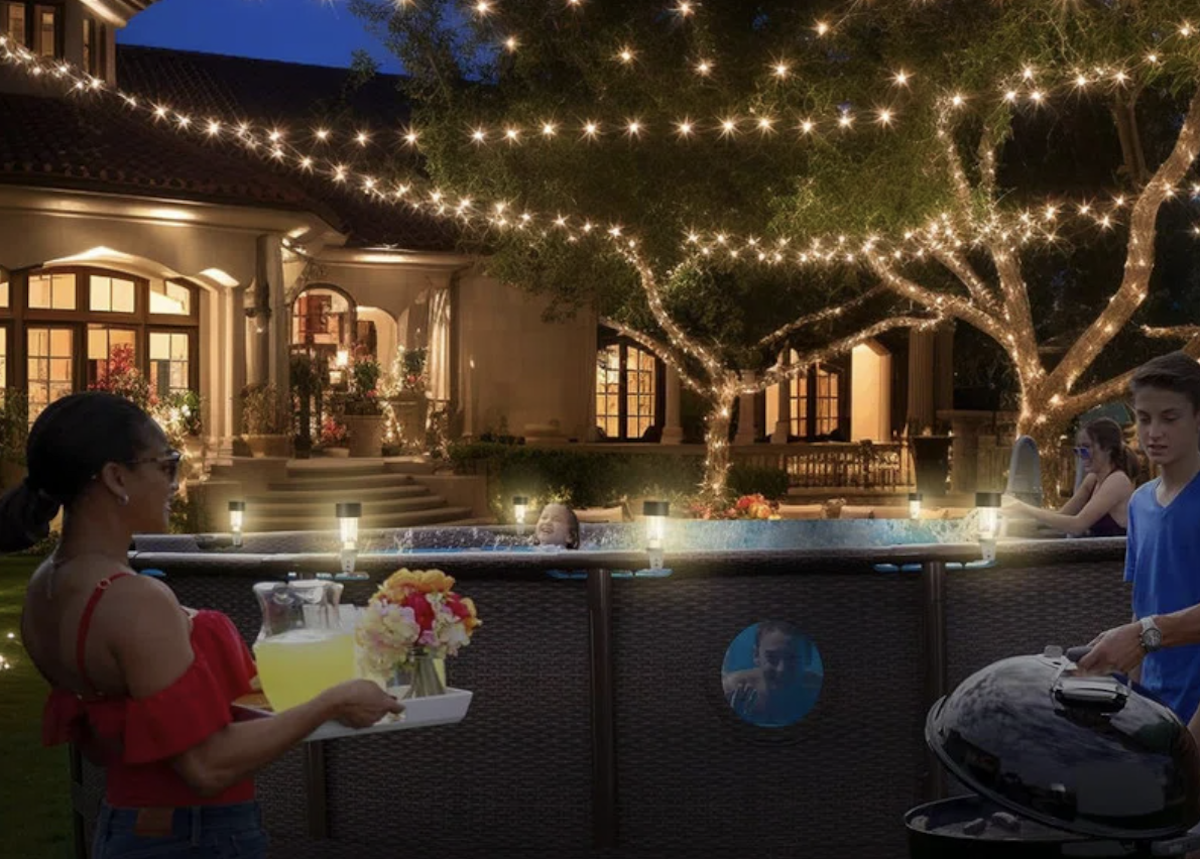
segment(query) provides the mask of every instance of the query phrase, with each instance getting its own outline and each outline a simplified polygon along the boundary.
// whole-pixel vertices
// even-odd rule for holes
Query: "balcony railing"
[[[829,442],[825,443],[797,443],[782,445],[762,445],[734,447],[732,453],[734,463],[782,469],[788,473],[790,485],[798,487],[825,487],[891,490],[910,486],[912,482],[912,459],[905,443],[874,443],[870,442],[848,443]]]

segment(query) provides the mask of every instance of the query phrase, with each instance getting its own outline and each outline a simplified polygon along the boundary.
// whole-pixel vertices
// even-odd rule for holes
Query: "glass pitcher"
[[[343,591],[343,584],[325,580],[298,580],[285,582],[262,582],[253,586],[262,614],[262,628],[253,647],[263,690],[275,712],[280,712],[308,701],[326,689],[356,676],[353,626],[343,622],[339,601]]]

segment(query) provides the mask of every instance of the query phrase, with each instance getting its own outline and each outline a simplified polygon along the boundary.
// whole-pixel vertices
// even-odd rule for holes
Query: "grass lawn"
[[[41,559],[22,557],[0,557],[0,654],[11,667],[0,671],[0,773],[0,855],[22,859],[68,859],[72,852],[68,759],[65,747],[43,749],[40,736],[41,714],[48,687],[28,659],[19,641],[20,610],[27,581]]]

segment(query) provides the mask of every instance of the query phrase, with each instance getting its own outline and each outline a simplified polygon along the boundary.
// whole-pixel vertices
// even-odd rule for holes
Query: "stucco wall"
[[[583,311],[573,320],[556,324],[543,321],[544,300],[474,273],[462,276],[457,293],[459,396],[464,409],[464,432],[478,434],[488,430],[499,431],[502,417],[510,434],[523,435],[527,425],[545,425],[557,419],[563,436],[583,440],[589,428],[589,405],[593,396],[596,334],[596,317]]]

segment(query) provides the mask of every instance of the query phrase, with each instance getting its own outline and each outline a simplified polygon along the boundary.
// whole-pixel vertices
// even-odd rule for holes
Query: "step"
[[[247,520],[255,513],[273,517],[298,517],[317,518],[334,515],[333,511],[336,504],[345,499],[334,498],[311,501],[294,501],[290,498],[269,497],[256,499],[252,504],[248,501]],[[420,496],[412,497],[389,498],[370,500],[357,498],[352,500],[362,501],[364,515],[429,509],[446,506],[446,500],[441,496],[426,493]]]
[[[388,473],[424,475],[433,474],[435,471],[435,466],[433,462],[422,460],[388,460],[385,464],[385,468]]]
[[[416,527],[423,525],[442,525],[459,522],[469,519],[472,513],[471,508],[442,506],[428,510],[365,516],[359,520],[359,527],[363,529]],[[246,533],[277,531],[301,531],[305,530],[328,531],[331,527],[331,517],[312,518],[283,516],[285,517],[264,517],[252,520],[248,516],[245,529]]]
[[[292,460],[287,467],[288,477],[339,476],[371,475],[385,473],[385,461],[381,459],[367,459],[335,458],[330,457],[311,460]]]
[[[268,484],[268,491],[300,491],[334,489],[383,488],[396,487],[415,484],[409,475],[379,473],[360,476],[333,476],[325,478],[312,477],[298,478],[290,478],[285,481],[272,482]]]
[[[270,489],[267,493],[249,497],[246,501],[251,502],[309,503],[319,501],[330,501],[335,503],[342,501],[365,501],[423,497],[429,494],[428,487],[416,484],[407,484],[398,486],[366,488],[355,486],[344,488],[317,488],[291,491],[287,490]]]

